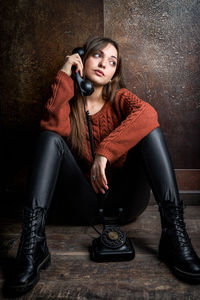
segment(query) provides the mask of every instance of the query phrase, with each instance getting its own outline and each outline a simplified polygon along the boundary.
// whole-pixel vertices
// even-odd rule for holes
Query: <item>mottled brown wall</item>
[[[143,99],[149,102],[157,109],[161,126],[166,136],[174,164],[176,168],[200,168],[200,63],[199,59],[200,47],[200,1],[194,1],[179,0],[169,1],[164,0],[149,1],[127,0],[104,0],[104,28],[105,34],[115,39],[120,43],[124,60],[125,76],[128,88]]]
[[[73,47],[81,46],[89,36],[97,34],[103,34],[103,0],[53,0],[49,1],[45,0],[40,0],[32,1],[28,0],[14,1],[5,0],[0,3],[1,43],[0,62],[2,74],[1,83],[2,116],[3,124],[7,127],[16,128],[20,126],[28,126],[27,129],[35,126],[41,116],[42,105],[48,95],[49,89],[56,72],[62,64],[66,55],[70,53]]]

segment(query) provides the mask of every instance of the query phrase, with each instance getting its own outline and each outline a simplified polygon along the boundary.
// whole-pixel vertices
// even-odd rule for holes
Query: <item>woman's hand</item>
[[[82,60],[78,53],[77,53],[70,55],[66,56],[64,64],[61,69],[64,72],[69,76],[71,76],[72,72],[72,66],[76,66],[76,72],[80,72],[81,78],[83,75],[83,65]]]
[[[105,172],[106,169],[107,159],[106,157],[100,155],[96,155],[91,169],[91,182],[94,189],[97,194],[99,191],[104,194],[105,194],[105,190],[108,190],[109,187],[108,186],[107,180]]]

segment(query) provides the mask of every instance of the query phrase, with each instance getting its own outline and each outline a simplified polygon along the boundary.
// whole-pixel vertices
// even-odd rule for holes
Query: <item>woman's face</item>
[[[113,45],[109,43],[102,49],[95,52],[85,60],[84,73],[87,78],[91,81],[93,82],[94,86],[102,86],[107,84],[112,78],[115,73],[117,66],[118,55],[117,50]]]

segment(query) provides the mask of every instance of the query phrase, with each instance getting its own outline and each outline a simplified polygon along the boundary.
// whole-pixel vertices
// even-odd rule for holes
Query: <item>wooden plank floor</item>
[[[157,206],[150,204],[143,214],[133,223],[121,227],[133,241],[136,251],[136,255],[135,259],[129,262],[107,263],[96,263],[89,260],[88,247],[97,235],[95,231],[90,227],[51,225],[46,226],[48,244],[52,257],[52,265],[46,270],[41,272],[41,279],[35,288],[30,292],[19,299],[53,300],[58,299],[90,299],[94,300],[99,299],[171,299],[200,299],[200,285],[192,285],[184,283],[176,279],[171,273],[165,264],[160,261],[157,256],[157,251],[160,234],[160,221]],[[12,220],[1,218],[1,257],[0,284],[2,288],[4,277],[4,271],[7,260],[13,258],[16,254],[21,224]],[[185,219],[189,233],[196,251],[200,256],[200,206],[187,206],[185,210]],[[1,292],[0,299],[5,299]]]

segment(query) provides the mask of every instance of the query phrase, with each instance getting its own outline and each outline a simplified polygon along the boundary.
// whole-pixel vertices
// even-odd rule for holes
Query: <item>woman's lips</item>
[[[100,77],[104,76],[104,75],[103,71],[99,70],[94,70],[96,75],[100,76]]]

